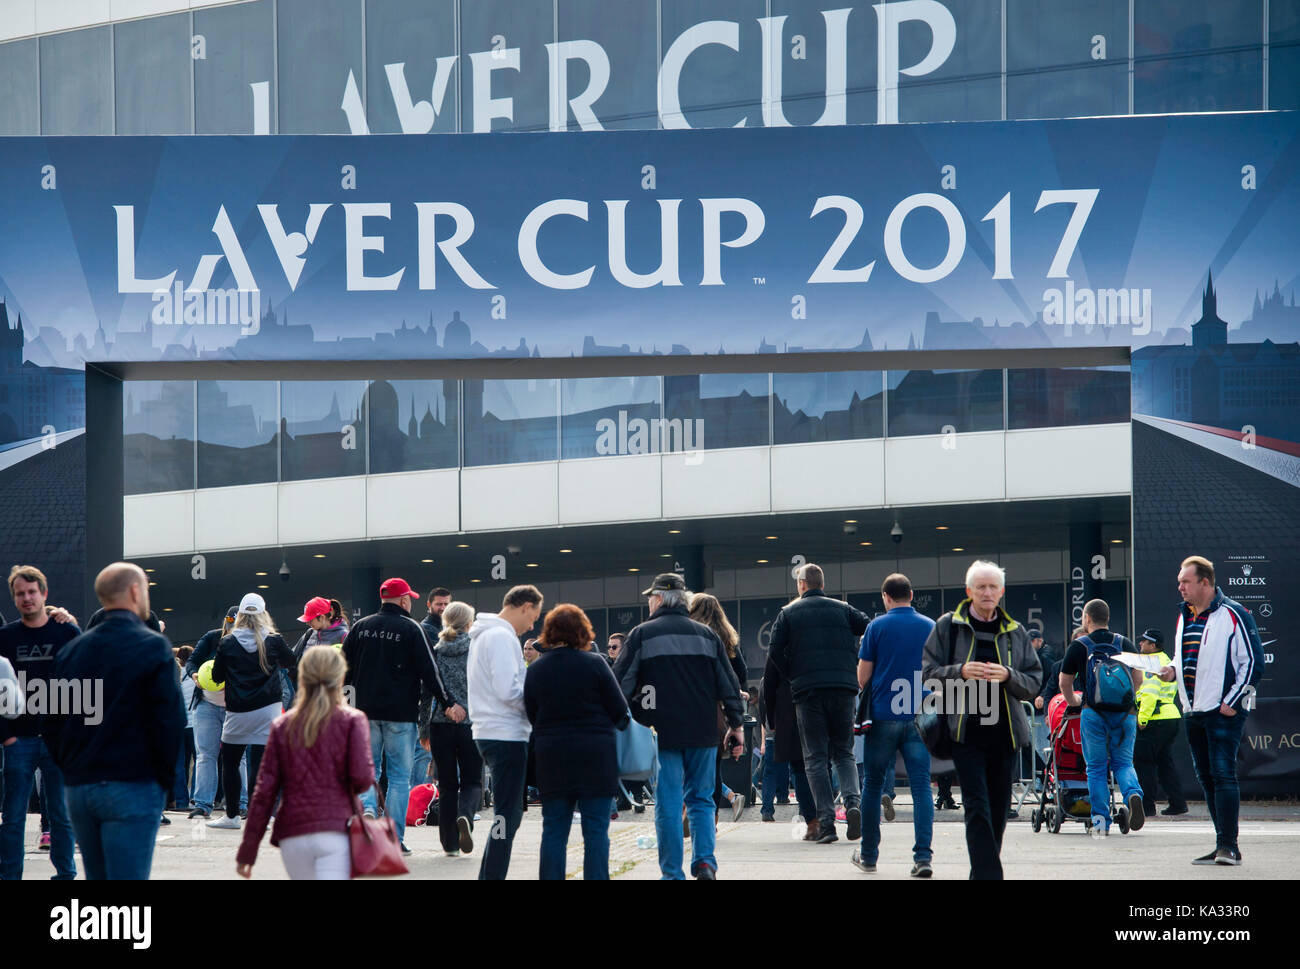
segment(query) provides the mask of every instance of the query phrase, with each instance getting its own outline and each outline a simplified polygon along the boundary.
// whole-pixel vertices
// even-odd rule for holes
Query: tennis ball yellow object
[[[220,683],[215,683],[213,679],[213,672],[214,660],[208,660],[200,666],[198,673],[198,683],[201,688],[208,691],[218,691],[224,689],[224,682]]]

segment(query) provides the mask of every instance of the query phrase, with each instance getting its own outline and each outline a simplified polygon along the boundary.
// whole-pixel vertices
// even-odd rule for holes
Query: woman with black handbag
[[[962,791],[966,836],[972,879],[1002,879],[1000,849],[1008,814],[1018,751],[1032,743],[1032,728],[1019,700],[1032,701],[1042,685],[1042,668],[1026,627],[1012,619],[1000,605],[1005,586],[1005,572],[993,562],[975,561],[966,572],[966,599],[939,619],[925,644],[922,676],[927,686],[937,680],[942,691],[942,719],[929,715],[930,700],[916,721],[933,756],[953,759]]]

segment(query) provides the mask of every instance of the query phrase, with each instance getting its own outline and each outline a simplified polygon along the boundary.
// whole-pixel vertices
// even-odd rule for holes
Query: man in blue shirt
[[[927,878],[931,876],[934,805],[930,798],[930,755],[913,723],[921,701],[921,672],[924,646],[935,623],[912,607],[913,590],[907,576],[895,572],[885,579],[880,592],[887,612],[871,621],[862,637],[858,667],[859,686],[871,686],[871,724],[865,736],[865,770],[862,799],[864,817],[861,848],[852,855],[852,863],[862,871],[875,872],[880,838],[881,796],[887,770],[892,773],[898,752],[902,753],[913,798],[914,836],[912,877]]]

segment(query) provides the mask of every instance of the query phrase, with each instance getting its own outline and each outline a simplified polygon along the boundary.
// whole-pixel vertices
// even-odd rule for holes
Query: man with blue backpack
[[[1123,636],[1108,630],[1109,608],[1105,600],[1095,599],[1085,603],[1082,627],[1085,633],[1071,643],[1061,664],[1059,685],[1069,707],[1083,706],[1080,725],[1092,815],[1091,835],[1099,839],[1108,836],[1111,823],[1108,770],[1113,771],[1128,809],[1128,829],[1136,831],[1144,825],[1143,795],[1133,764],[1133,752],[1136,734],[1135,697],[1142,681],[1142,672],[1118,661],[1115,657],[1122,652],[1137,652],[1136,647]],[[1084,694],[1075,692],[1076,676],[1084,679]]]

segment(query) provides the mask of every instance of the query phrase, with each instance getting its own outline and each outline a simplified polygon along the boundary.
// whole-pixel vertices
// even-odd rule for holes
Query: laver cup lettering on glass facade
[[[519,134],[508,143],[486,138],[10,140],[0,170],[10,188],[0,206],[11,232],[0,250],[11,342],[22,363],[76,370],[87,360],[451,357],[903,349],[1022,348],[1119,345],[1158,348],[1184,344],[1209,292],[1224,313],[1277,344],[1287,296],[1264,300],[1276,280],[1294,277],[1296,119],[1279,115],[766,131],[614,132],[571,139]],[[1168,391],[1172,351],[1152,356],[1151,406],[1164,406]],[[1235,406],[1252,387],[1225,373],[1224,409]],[[1081,146],[1102,144],[1133,163],[1112,166]],[[20,437],[37,431],[26,408]]]

